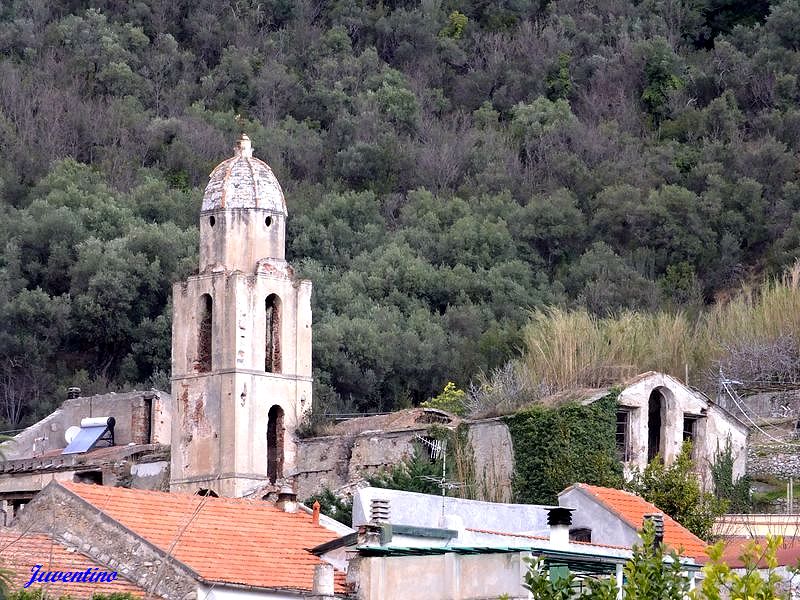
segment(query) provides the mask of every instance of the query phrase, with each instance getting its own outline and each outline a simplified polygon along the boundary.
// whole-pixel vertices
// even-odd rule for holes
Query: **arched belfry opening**
[[[274,294],[270,294],[265,301],[266,330],[265,343],[266,350],[265,361],[265,371],[268,373],[281,373],[281,338],[280,334],[281,324],[281,305],[280,298]]]
[[[213,319],[213,303],[210,294],[203,294],[200,298],[198,325],[197,348],[197,370],[200,372],[208,372],[212,370],[212,341]]]
[[[271,483],[275,483],[277,479],[283,477],[284,451],[284,411],[279,405],[273,405],[270,409],[268,415],[267,440],[268,451],[267,464],[268,478]]]
[[[665,398],[663,393],[657,388],[651,392],[648,402],[648,443],[647,450],[648,462],[653,460],[656,455],[662,453],[661,443],[662,433],[662,415]]]

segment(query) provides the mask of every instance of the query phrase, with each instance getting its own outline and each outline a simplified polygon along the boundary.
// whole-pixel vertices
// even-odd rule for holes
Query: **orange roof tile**
[[[42,565],[41,572],[51,571],[76,572],[94,568],[106,572],[113,571],[88,558],[73,549],[67,547],[45,535],[12,531],[0,533],[0,566],[13,572],[11,590],[21,589],[30,580],[32,573],[31,569],[36,565]],[[43,587],[50,597],[57,597],[68,595],[75,600],[91,598],[93,594],[131,593],[135,597],[140,598],[146,596],[146,591],[127,580],[120,573],[114,582],[81,583],[73,582],[34,583],[28,589],[33,590]]]
[[[312,523],[312,516],[303,512],[287,513],[268,502],[241,498],[216,498],[185,494],[158,492],[62,482],[61,485],[124,526],[185,564],[207,581],[245,585],[255,587],[308,590],[312,589],[313,569],[322,561],[306,550],[339,537],[336,533]],[[337,591],[343,591],[343,577],[336,577]]]
[[[732,568],[744,568],[744,562],[741,557],[742,553],[750,542],[755,542],[763,548],[767,545],[767,538],[760,536],[756,537],[734,536],[723,540],[725,548],[722,557],[722,562]],[[792,566],[797,565],[800,558],[800,541],[796,538],[785,538],[780,546],[776,549],[776,558],[778,566]],[[767,568],[767,561],[763,554],[759,553],[758,568]]]
[[[577,488],[597,500],[626,523],[637,530],[641,529],[645,514],[660,513],[664,514],[664,541],[670,547],[678,551],[684,556],[695,558],[702,558],[706,556],[707,544],[679,523],[664,513],[664,511],[635,494],[621,490],[578,483],[568,489]]]

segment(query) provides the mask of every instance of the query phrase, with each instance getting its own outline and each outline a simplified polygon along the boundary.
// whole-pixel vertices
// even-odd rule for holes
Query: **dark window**
[[[697,418],[693,416],[684,415],[683,424],[683,441],[694,441],[696,434],[696,428]]]
[[[280,310],[281,306],[280,300],[277,295],[272,294],[266,298],[265,304],[266,324],[266,341],[265,371],[269,373],[281,373],[281,342],[280,338],[281,318]]]
[[[26,506],[30,499],[17,499],[11,501],[11,516],[14,517]]]
[[[210,497],[218,497],[218,494],[212,490],[203,488],[198,490],[195,495]]]
[[[630,444],[629,440],[630,430],[630,411],[618,411],[616,414],[616,448],[618,457],[620,461],[626,462],[630,460]]]
[[[569,537],[570,541],[577,542],[584,542],[591,543],[591,528],[580,527],[570,529],[569,533]]]
[[[279,406],[275,405],[270,408],[268,415],[267,441],[268,445],[268,476],[271,483],[275,483],[277,479],[283,477],[282,473],[284,457],[284,412]]]
[[[102,485],[103,483],[103,477],[101,471],[85,471],[83,472],[75,473],[73,478],[74,482],[79,483]]]
[[[198,335],[197,362],[197,370],[200,372],[208,372],[212,370],[212,340],[213,318],[213,305],[211,296],[207,294],[203,294],[200,298],[199,328]]]
[[[150,444],[152,441],[152,418],[153,414],[152,399],[146,398],[144,400],[144,423],[143,436],[146,444]]]

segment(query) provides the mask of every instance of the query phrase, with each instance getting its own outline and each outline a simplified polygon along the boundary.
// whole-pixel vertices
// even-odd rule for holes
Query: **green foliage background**
[[[604,398],[586,406],[575,403],[553,408],[536,405],[504,418],[510,432],[514,448],[515,470],[512,486],[516,502],[538,504],[557,504],[557,494],[576,482],[612,487],[622,487],[622,465],[616,454],[615,430],[617,403],[615,392]]]
[[[169,374],[170,284],[197,269],[197,217],[204,184],[212,167],[227,156],[241,127],[251,135],[257,154],[272,166],[285,190],[289,207],[288,255],[303,276],[313,278],[315,396],[323,410],[386,410],[422,402],[451,381],[464,390],[475,373],[499,367],[517,352],[529,309],[552,305],[586,308],[599,316],[622,309],[694,309],[756,273],[781,271],[800,251],[800,191],[797,156],[800,149],[798,1],[706,1],[684,4],[678,18],[660,2],[441,2],[340,0],[319,4],[270,0],[264,2],[57,0],[8,0],[0,6],[0,426],[17,427],[47,413],[72,384],[89,393],[138,386],[166,387]]]

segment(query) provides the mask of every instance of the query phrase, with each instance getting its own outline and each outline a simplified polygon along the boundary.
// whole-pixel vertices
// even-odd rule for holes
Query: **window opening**
[[[275,483],[277,479],[282,477],[284,457],[284,412],[279,406],[275,405],[270,408],[268,415],[267,441],[268,447],[268,478],[271,483]]]
[[[266,324],[266,336],[265,345],[266,349],[265,364],[265,371],[269,373],[281,373],[281,342],[280,338],[281,316],[281,305],[280,300],[277,295],[272,294],[266,298],[265,304]]]
[[[626,410],[616,412],[616,447],[617,455],[620,461],[625,462],[630,460],[629,442],[630,430],[630,412]]]
[[[694,441],[696,434],[696,429],[697,417],[686,415],[684,415],[683,424],[683,441]]]
[[[648,462],[653,460],[656,455],[661,453],[661,436],[662,420],[661,416],[664,397],[660,390],[654,389],[650,395],[648,403]]]
[[[200,299],[200,313],[198,339],[197,362],[199,372],[209,372],[212,368],[212,340],[213,318],[213,305],[211,296],[207,294],[203,294]]]

